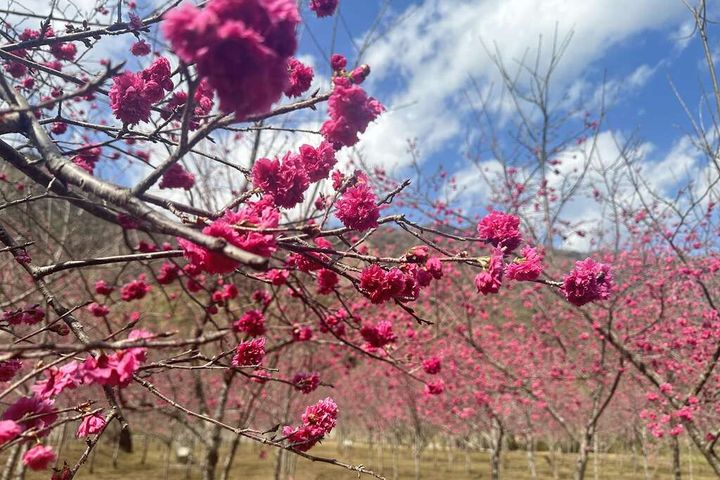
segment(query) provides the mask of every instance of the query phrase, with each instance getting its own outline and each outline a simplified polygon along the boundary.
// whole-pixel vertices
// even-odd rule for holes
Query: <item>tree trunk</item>
[[[687,457],[688,463],[688,474],[689,480],[694,480],[693,462],[693,458],[692,453],[693,453],[690,439],[686,437],[687,447],[688,453]]]
[[[233,439],[231,444],[230,449],[224,463],[220,479],[223,480],[228,480],[228,476],[232,466],[240,441],[240,436],[236,435]]]
[[[593,458],[594,476],[594,480],[599,480],[599,450],[598,443],[599,445],[598,435],[596,434],[593,438]]]
[[[13,480],[24,480],[26,471],[26,465],[21,461],[17,461],[15,467],[13,474]],[[22,445],[19,451],[19,457],[21,458],[24,454],[30,447],[27,445]]]
[[[400,442],[395,442],[393,443],[392,452],[392,464],[393,476],[393,480],[397,480],[398,478],[399,473],[398,464],[398,443]]]
[[[21,448],[21,444],[16,444],[12,449],[6,461],[4,469],[1,477],[0,478],[2,480],[10,480],[14,471],[15,467],[20,455]]]
[[[207,424],[205,428],[205,441],[206,447],[202,467],[202,480],[215,480],[220,447],[222,438],[221,436],[222,430],[221,426],[214,424]],[[219,395],[217,406],[214,413],[214,418],[222,421],[229,394],[230,386],[234,377],[234,372],[228,372],[225,376]]]
[[[274,472],[274,480],[281,480],[282,464],[283,458],[285,451],[281,449],[277,449],[277,454]]]
[[[644,429],[641,436],[638,437],[641,443],[641,451],[643,459],[643,466],[644,476],[645,480],[650,480],[651,476],[650,476],[648,460],[648,456],[645,439],[646,434]]]
[[[118,461],[120,448],[120,436],[118,435],[115,442],[112,458],[112,467],[113,469],[117,469],[118,465]]]
[[[415,480],[420,480],[421,476],[421,461],[422,449],[417,438],[416,437],[413,449],[414,470],[415,476]]]
[[[143,446],[141,459],[140,464],[144,466],[147,460],[147,455],[149,448],[149,435],[145,434],[143,438]]]
[[[471,461],[470,450],[470,446],[468,442],[466,442],[464,450],[465,464],[465,475],[469,475],[471,471]]]
[[[537,480],[537,472],[535,459],[534,452],[535,448],[534,444],[534,440],[531,435],[527,434],[526,437],[526,452],[529,471],[530,477],[531,480]]]
[[[491,456],[491,480],[500,480],[500,463],[502,448],[504,437],[504,430],[503,426],[499,421],[495,420],[494,423],[495,425],[493,435],[493,442]]]
[[[553,480],[559,480],[559,457],[562,452],[560,446],[561,445],[554,445],[552,452],[552,462]]]
[[[679,442],[677,436],[671,436],[670,440],[672,455],[672,462],[673,480],[682,480],[682,474],[680,456],[680,447]]]
[[[575,469],[574,480],[584,480],[589,454],[590,446],[594,436],[594,426],[591,424],[587,426],[581,440]]]
[[[165,461],[165,465],[164,476],[165,480],[169,479],[169,471],[171,459],[173,444],[173,439],[171,438],[167,445]]]
[[[215,480],[216,470],[219,457],[219,449],[221,442],[221,430],[219,426],[214,424],[209,424],[206,428],[206,437],[205,441],[206,447],[202,467],[202,480]]]

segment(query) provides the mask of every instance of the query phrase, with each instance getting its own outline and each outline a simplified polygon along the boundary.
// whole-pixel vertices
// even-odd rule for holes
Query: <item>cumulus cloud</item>
[[[546,60],[555,37],[560,41],[573,31],[576,40],[571,42],[555,73],[556,89],[561,90],[577,81],[586,69],[606,54],[610,48],[644,31],[663,28],[679,23],[686,15],[684,5],[673,0],[640,0],[633,2],[617,0],[579,2],[567,0],[537,2],[533,0],[427,0],[400,15],[404,20],[370,48],[364,60],[373,67],[372,88],[380,88],[388,78],[401,85],[388,93],[384,99],[389,107],[389,112],[367,131],[362,145],[369,160],[384,165],[406,166],[411,158],[405,152],[407,138],[418,138],[420,151],[430,156],[462,133],[466,123],[467,99],[463,94],[471,76],[481,80],[483,88],[498,80],[496,69],[483,44],[492,52],[496,47],[510,67],[528,53],[532,59],[540,40]],[[639,88],[651,77],[654,68],[640,65],[624,82]]]
[[[548,187],[561,192],[566,181],[585,171],[581,186],[563,206],[559,215],[560,223],[565,227],[558,245],[561,249],[584,252],[595,248],[593,243],[611,231],[615,221],[607,201],[611,197],[623,209],[630,211],[644,207],[640,197],[649,205],[657,197],[681,209],[690,207],[686,199],[676,199],[677,189],[691,184],[693,199],[702,198],[698,208],[705,209],[708,202],[716,199],[705,194],[718,180],[719,173],[712,163],[706,161],[690,136],[684,136],[675,141],[667,153],[661,154],[652,143],[633,143],[617,131],[606,130],[598,133],[596,137],[582,144],[566,148],[555,156],[560,162],[547,177]],[[458,205],[469,210],[491,203],[493,186],[498,187],[503,171],[502,164],[495,159],[488,159],[459,171],[456,175],[458,188],[452,200]],[[529,204],[524,204],[518,212],[529,225],[542,230],[542,215]],[[527,179],[531,174],[532,164],[519,170],[516,178]],[[634,178],[642,178],[642,182],[632,183],[627,168],[637,172]],[[536,191],[536,183],[529,191]]]

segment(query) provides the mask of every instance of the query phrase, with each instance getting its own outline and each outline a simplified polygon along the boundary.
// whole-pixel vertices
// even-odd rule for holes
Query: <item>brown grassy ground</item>
[[[119,454],[116,468],[112,468],[112,448],[102,448],[98,450],[92,463],[92,472],[88,463],[76,478],[83,480],[97,479],[106,480],[183,479],[195,480],[200,478],[198,465],[181,465],[173,458],[167,463],[166,448],[160,444],[151,444],[143,465],[141,447],[132,454]],[[313,454],[339,458],[353,464],[363,464],[390,479],[415,479],[412,455],[409,449],[399,449],[395,462],[389,446],[382,450],[356,446],[340,452],[335,444],[330,443],[313,448]],[[453,479],[489,479],[488,454],[478,452],[467,455],[462,451],[428,450],[423,455],[421,465],[421,478],[428,480]],[[646,478],[642,459],[631,455],[607,454],[598,456],[596,471],[594,458],[589,461],[586,479],[591,480],[620,480],[671,479],[670,460],[667,456],[651,457]],[[277,451],[267,449],[263,450],[254,445],[243,444],[237,454],[231,480],[256,480],[273,478]],[[293,480],[340,480],[357,478],[357,474],[332,466],[314,463],[292,455],[285,470]],[[530,480],[528,465],[524,451],[504,453],[502,467],[502,478],[510,480]],[[698,455],[689,456],[685,450],[682,465],[684,479],[707,480],[716,478]],[[552,458],[547,452],[536,453],[538,479],[553,479]],[[573,455],[558,455],[557,479],[568,479],[572,477]],[[79,443],[63,451],[60,458],[76,459],[77,455],[67,455],[82,447]],[[48,479],[47,471],[43,475],[30,474],[27,480]]]

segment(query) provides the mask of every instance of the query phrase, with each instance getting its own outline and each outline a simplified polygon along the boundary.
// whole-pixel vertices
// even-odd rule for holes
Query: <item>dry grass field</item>
[[[200,479],[199,469],[197,463],[181,464],[172,456],[168,462],[166,447],[151,442],[144,460],[141,447],[131,454],[120,453],[117,458],[117,467],[112,466],[112,448],[101,448],[76,478],[83,480],[129,480]],[[339,451],[336,444],[330,442],[312,449],[314,454],[338,458],[354,464],[363,464],[389,479],[415,479],[413,455],[409,449],[398,449],[394,460],[390,448],[381,449],[356,446]],[[606,454],[590,460],[586,476],[588,480],[652,480],[672,479],[670,458],[664,455],[650,458],[646,470],[641,457],[631,455]],[[489,455],[478,451],[467,455],[462,451],[426,450],[422,457],[420,478],[428,480],[452,479],[456,480],[489,479]],[[274,478],[277,451],[242,443],[230,476],[231,480],[261,480]],[[297,480],[333,480],[356,479],[358,474],[336,467],[316,463],[291,455],[284,465],[282,478]],[[538,479],[561,480],[572,478],[573,454],[555,456],[556,466],[553,470],[553,458],[548,452],[538,452],[535,459]],[[531,480],[525,452],[516,451],[503,454],[502,478],[509,480]],[[698,455],[689,456],[685,450],[682,464],[684,480],[707,480],[716,478]],[[48,474],[31,473],[26,478],[33,480],[48,479]],[[75,453],[74,445],[64,451]],[[76,454],[70,457],[61,454],[61,458],[76,458]]]

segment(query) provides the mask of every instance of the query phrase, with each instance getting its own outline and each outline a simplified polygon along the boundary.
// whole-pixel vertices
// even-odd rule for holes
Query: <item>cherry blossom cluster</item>
[[[303,64],[301,61],[295,58],[291,58],[288,63],[289,81],[289,85],[284,92],[286,96],[291,98],[300,96],[310,88],[314,76],[314,72],[311,66]]]
[[[45,310],[38,305],[30,305],[20,309],[3,311],[1,320],[8,323],[10,325],[18,325],[22,324],[33,325],[42,321],[45,317]]]
[[[338,0],[310,0],[310,9],[315,12],[318,17],[323,18],[321,17],[331,16],[334,14],[338,6]]]
[[[296,28],[300,19],[295,0],[260,0],[252,1],[210,0],[202,9],[188,3],[169,11],[162,25],[162,31],[170,42],[173,50],[183,62],[195,65],[201,78],[205,79],[218,95],[221,111],[234,112],[237,118],[241,119],[253,114],[267,112],[289,86],[287,64],[297,47]]]
[[[537,248],[527,245],[522,248],[521,255],[506,264],[506,258],[523,243],[519,227],[520,222],[518,217],[493,210],[478,223],[477,230],[479,239],[493,246],[490,256],[484,259],[484,270],[475,276],[475,284],[478,291],[484,295],[498,293],[502,285],[503,277],[518,281],[536,281],[543,272],[543,254]],[[588,259],[576,262],[574,269],[564,277],[561,290],[568,302],[580,307],[586,303],[609,298],[613,285],[609,266]]]
[[[210,114],[214,105],[214,92],[207,80],[203,79],[198,83],[193,97],[194,103],[193,111],[188,122],[188,129],[192,131],[198,129],[203,118]],[[168,102],[163,105],[159,115],[167,121],[171,119],[178,120],[182,118],[183,111],[188,99],[188,92],[180,90],[173,92]],[[177,187],[164,187],[167,188],[179,188]]]
[[[236,367],[251,366],[256,366],[261,364],[265,355],[265,347],[266,339],[262,337],[240,343],[236,348],[236,350],[232,360],[232,365]]]
[[[93,175],[96,164],[100,160],[102,153],[102,149],[97,146],[93,146],[85,143],[79,150],[77,154],[72,158],[72,162],[79,167]]]
[[[317,372],[308,373],[302,372],[298,373],[293,377],[292,382],[294,384],[295,388],[305,394],[308,394],[317,389],[320,383],[320,378]]]
[[[237,212],[227,211],[224,216],[202,229],[204,234],[225,239],[230,244],[252,253],[263,256],[268,256],[277,250],[274,234],[254,230],[272,229],[278,227],[279,217],[279,212],[274,205],[274,199],[270,196],[265,196],[260,201],[247,203]],[[200,270],[211,274],[231,272],[240,264],[222,254],[207,249],[184,239],[177,239],[183,249],[188,260]],[[244,231],[240,226],[253,227]]]
[[[392,299],[403,301],[416,301],[421,290],[429,285],[433,279],[438,280],[443,276],[442,261],[436,256],[429,256],[429,249],[425,246],[418,246],[410,249],[405,256],[406,263],[401,264],[400,267],[394,267],[387,270],[376,264],[366,267],[361,273],[359,281],[359,289],[375,304],[380,304]]]
[[[113,78],[113,84],[109,92],[110,105],[115,117],[126,124],[131,125],[149,121],[152,106],[165,96],[165,91],[172,91],[173,85],[171,78],[171,69],[169,61],[163,57],[159,57],[145,70],[138,72],[125,72]]]
[[[314,405],[308,406],[302,416],[302,426],[296,427],[285,426],[283,429],[283,435],[290,444],[291,448],[300,451],[307,451],[320,441],[335,427],[338,413],[338,408],[334,401],[328,397],[318,402]]]
[[[71,42],[67,42],[55,41],[50,44],[49,52],[55,59],[44,63],[45,66],[58,71],[62,70],[63,62],[70,62],[74,61],[77,54],[77,46]],[[25,41],[36,40],[42,38],[46,39],[55,37],[55,32],[51,25],[45,25],[42,30],[36,30],[29,28],[25,28],[17,38],[21,41]],[[5,71],[14,78],[21,78],[32,72],[27,65],[21,62],[13,60],[8,60],[4,66]],[[16,56],[25,59],[31,59],[30,53],[25,48],[11,52]],[[34,80],[31,75],[25,78],[24,84],[25,88],[31,88],[34,84]]]
[[[365,231],[371,228],[378,226],[378,220],[380,216],[380,211],[377,204],[377,198],[370,185],[367,177],[364,173],[357,171],[351,179],[347,181],[350,185],[344,182],[335,189],[341,191],[341,195],[335,204],[336,208],[336,216],[345,226],[353,230],[360,231]]]
[[[121,350],[111,354],[101,354],[96,357],[90,355],[84,362],[71,361],[60,367],[51,367],[46,370],[45,378],[36,382],[32,387],[32,395],[21,397],[6,409],[0,420],[0,445],[19,438],[36,438],[46,436],[58,418],[58,412],[54,404],[57,396],[67,389],[74,389],[82,385],[98,385],[124,387],[130,383],[133,375],[146,358],[146,348],[134,347]],[[23,458],[24,463],[31,468],[37,470],[46,469],[57,457],[50,447],[38,445],[27,451]],[[105,427],[105,419],[96,412],[83,418],[76,433],[79,438],[100,432]],[[21,365],[15,360],[1,362],[2,377],[0,381],[9,381],[18,371]],[[128,341],[136,341],[152,336],[149,332],[142,330],[132,330],[128,336]]]
[[[330,118],[322,126],[320,131],[330,143],[338,149],[344,146],[353,146],[359,141],[358,134],[365,132],[367,126],[383,112],[384,108],[380,102],[369,96],[359,85],[369,74],[369,67],[365,65],[361,66],[350,72],[345,71],[347,61],[343,56],[335,54],[331,60],[335,75],[333,79],[333,89],[328,102],[328,111]]]

